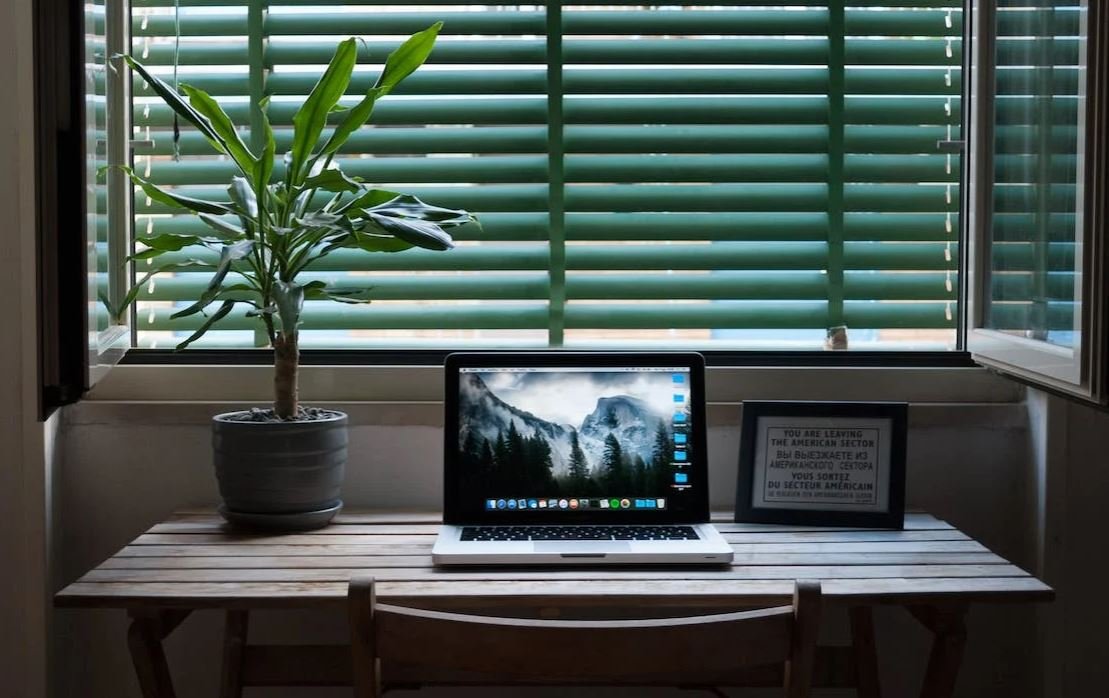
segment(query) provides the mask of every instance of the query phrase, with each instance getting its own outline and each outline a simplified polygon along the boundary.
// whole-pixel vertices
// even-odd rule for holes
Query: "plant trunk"
[[[296,334],[289,335],[283,332],[277,335],[274,342],[275,362],[274,388],[275,392],[274,409],[276,415],[283,419],[292,419],[296,417],[298,409],[298,368],[299,360],[298,339]]]

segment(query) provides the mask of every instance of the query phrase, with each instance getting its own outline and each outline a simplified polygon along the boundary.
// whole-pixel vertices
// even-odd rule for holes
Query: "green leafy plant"
[[[354,249],[372,253],[398,252],[414,247],[443,251],[454,246],[445,229],[477,221],[469,212],[434,206],[409,195],[377,188],[343,172],[333,159],[350,136],[369,121],[376,101],[393,90],[427,60],[442,24],[438,23],[410,37],[389,56],[379,78],[356,105],[345,109],[338,103],[348,87],[359,50],[355,38],[340,42],[328,67],[293,118],[293,144],[278,167],[274,136],[266,115],[268,98],[251,107],[258,111],[265,135],[261,153],[253,153],[219,103],[197,87],[181,84],[181,93],[154,75],[131,56],[120,56],[180,117],[200,131],[215,151],[227,156],[239,171],[228,184],[228,201],[205,201],[165,190],[125,167],[128,176],[152,201],[197,215],[204,232],[192,235],[164,234],[138,238],[145,248],[131,257],[136,260],[153,260],[167,253],[184,251],[185,259],[153,265],[120,303],[108,310],[119,319],[154,274],[192,268],[211,268],[214,272],[200,298],[172,315],[174,319],[202,313],[205,321],[177,349],[182,349],[198,339],[239,305],[250,306],[245,314],[261,322],[275,353],[275,413],[284,420],[297,417],[298,329],[305,300],[329,300],[347,303],[369,303],[371,289],[336,289],[317,279],[303,284],[297,278],[318,260],[339,249]],[[215,261],[187,257],[189,249],[207,248],[219,256]],[[329,116],[337,122],[327,131]]]

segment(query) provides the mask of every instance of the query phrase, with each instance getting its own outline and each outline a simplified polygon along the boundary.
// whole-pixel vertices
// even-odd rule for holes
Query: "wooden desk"
[[[380,602],[443,609],[574,616],[601,612],[664,614],[694,609],[704,612],[789,603],[795,578],[822,580],[827,614],[843,607],[851,620],[852,646],[821,649],[817,684],[857,686],[860,697],[879,696],[871,607],[883,603],[904,606],[934,637],[921,696],[951,695],[966,640],[964,617],[970,603],[1047,601],[1054,597],[1052,589],[947,523],[923,513],[907,514],[904,532],[730,523],[723,513],[716,524],[736,550],[731,568],[539,568],[447,570],[433,568],[429,553],[437,531],[438,514],[409,512],[349,513],[341,514],[330,527],[306,534],[262,535],[229,532],[215,513],[181,513],[157,525],[56,595],[57,606],[126,609],[133,619],[127,641],[146,698],[166,698],[174,694],[161,642],[195,609],[227,610],[227,630],[224,642],[223,696],[239,696],[243,685],[344,685],[350,678],[349,653],[342,647],[247,646],[245,639],[250,609],[344,607],[349,579],[354,570],[374,575]],[[385,668],[387,682],[465,682],[467,678],[437,676],[431,668]],[[685,682],[721,684],[737,677],[686,677]],[[757,683],[775,680],[764,674],[737,678]]]

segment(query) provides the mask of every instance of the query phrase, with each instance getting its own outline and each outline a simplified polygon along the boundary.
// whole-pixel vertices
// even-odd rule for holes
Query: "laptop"
[[[442,565],[564,564],[720,564],[732,561],[733,550],[709,522],[703,357],[695,353],[455,353],[446,359],[444,482],[444,523],[433,549],[433,562]]]

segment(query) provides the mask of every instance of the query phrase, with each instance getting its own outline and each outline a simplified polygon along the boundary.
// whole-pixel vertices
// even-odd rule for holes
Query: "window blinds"
[[[359,36],[365,43],[350,95],[364,91],[389,51],[409,34],[442,19],[443,33],[428,63],[376,109],[371,125],[349,139],[341,158],[345,171],[440,204],[476,211],[484,226],[458,229],[455,251],[330,255],[310,273],[338,285],[372,287],[377,301],[365,307],[310,300],[304,314],[302,345],[347,347],[568,346],[820,347],[828,327],[846,326],[851,348],[952,347],[956,314],[959,156],[939,149],[936,142],[960,139],[961,13],[955,0],[859,2],[849,5],[810,2],[643,5],[616,2],[533,5],[357,2],[323,6],[307,0],[178,0],[133,0],[134,55],[171,80],[176,51],[178,79],[211,91],[249,135],[249,99],[269,94],[279,150],[290,143],[292,115],[342,37]],[[172,158],[171,113],[136,81],[134,105],[138,172],[195,196],[220,196],[233,168],[210,153],[199,133],[182,132],[179,162]],[[197,298],[207,279],[201,273],[162,274],[140,296],[136,319],[140,346],[172,346],[201,319],[169,320],[174,308]],[[197,223],[147,200],[136,194],[136,235],[190,231]],[[250,319],[232,314],[204,339],[208,346],[252,346],[259,342]]]

